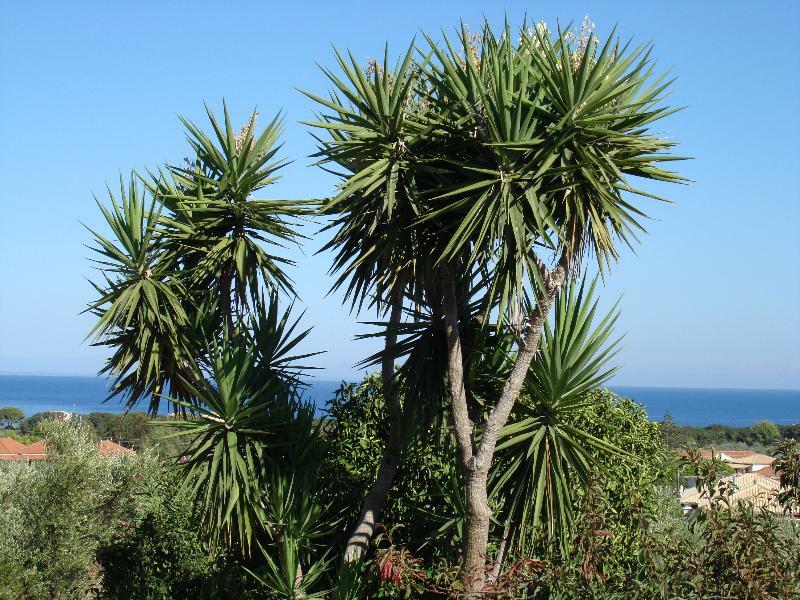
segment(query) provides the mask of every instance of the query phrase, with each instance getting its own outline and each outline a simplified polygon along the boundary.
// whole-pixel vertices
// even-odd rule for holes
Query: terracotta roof
[[[7,453],[17,452],[25,445],[11,438],[7,437],[0,437],[0,452],[9,452]]]
[[[750,456],[756,454],[754,451],[744,450],[718,450],[717,453],[726,455],[733,459],[742,459]]]
[[[39,441],[40,442],[35,442],[28,445],[24,446],[21,452],[25,460],[46,460],[46,451],[43,442]]]
[[[749,450],[720,450],[714,449],[713,455],[726,462],[745,465],[762,464],[770,465],[774,461],[773,457]],[[700,453],[703,458],[708,460],[712,458],[712,450],[708,449],[700,449]],[[679,455],[688,456],[687,451],[681,451]]]
[[[45,446],[41,441],[26,445],[20,443],[8,438],[0,438],[0,460],[28,461],[39,460],[44,460],[47,458]],[[101,440],[98,444],[97,451],[99,456],[135,455],[136,452],[117,444],[110,440]]]
[[[24,447],[22,443],[7,437],[2,437],[0,440],[0,460],[19,460],[18,456]]]
[[[762,468],[754,472],[765,477],[773,478],[777,479],[779,476],[776,470],[771,465]]]
[[[728,476],[721,481],[733,481],[738,489],[732,495],[730,500],[734,503],[748,501],[757,507],[767,507],[770,511],[780,513],[781,509],[774,496],[775,492],[780,489],[780,483],[775,479],[762,475],[758,472]],[[709,504],[708,496],[703,496],[696,488],[690,488],[685,490],[681,497],[681,503],[706,508]]]
[[[124,447],[110,440],[101,440],[98,445],[98,454],[102,456],[127,455],[134,455],[137,453],[130,449]]]
[[[770,456],[755,452],[749,452],[743,455],[737,452],[734,457],[732,451],[720,451],[720,453],[735,459],[732,461],[740,464],[751,465],[758,464],[771,465],[775,459]]]

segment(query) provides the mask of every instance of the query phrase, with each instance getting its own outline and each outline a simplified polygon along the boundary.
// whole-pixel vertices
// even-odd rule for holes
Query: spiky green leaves
[[[185,365],[192,362],[192,341],[185,335],[192,322],[183,304],[186,289],[178,275],[162,261],[156,227],[160,216],[158,203],[147,195],[133,175],[127,185],[121,179],[119,200],[109,191],[109,206],[97,203],[112,235],[111,239],[91,230],[95,244],[92,248],[99,257],[93,261],[103,273],[103,284],[92,283],[99,297],[85,310],[99,318],[89,334],[95,345],[112,347],[113,353],[102,371],[113,378],[112,395],[120,394],[129,408],[144,397],[163,392],[166,385],[173,381],[173,393],[180,397]],[[156,400],[149,408],[156,411],[158,404]]]
[[[526,380],[524,398],[517,406],[510,422],[503,428],[498,446],[498,462],[492,474],[493,494],[507,498],[504,512],[510,540],[524,551],[537,525],[545,524],[548,535],[564,541],[572,519],[571,510],[573,494],[579,483],[586,483],[592,470],[603,470],[596,455],[612,455],[621,451],[570,424],[571,418],[589,407],[586,393],[606,381],[617,370],[607,365],[616,353],[619,340],[612,338],[613,326],[618,316],[616,307],[597,321],[597,302],[594,295],[596,281],[587,286],[573,281],[563,289],[556,302],[553,324],[546,327],[539,355],[531,366]]]
[[[617,240],[629,245],[637,240],[636,232],[645,231],[641,223],[646,214],[632,202],[636,195],[664,200],[634,186],[631,177],[670,182],[686,182],[684,178],[662,167],[660,163],[684,159],[667,153],[676,143],[649,133],[649,125],[676,111],[662,104],[671,81],[655,74],[655,63],[651,56],[652,45],[642,45],[632,49],[629,43],[623,45],[613,31],[601,48],[596,36],[588,34],[576,45],[569,32],[560,32],[555,39],[549,39],[541,29],[531,35],[523,37],[521,50],[529,56],[546,100],[545,124],[552,135],[561,137],[563,141],[553,165],[553,177],[546,179],[545,186],[555,191],[549,198],[548,208],[556,225],[562,247],[574,261],[587,254],[596,258],[601,268],[618,257]]]
[[[192,401],[193,372],[205,365],[204,346],[209,339],[221,339],[223,328],[240,327],[251,311],[267,314],[266,299],[276,302],[275,290],[291,291],[291,282],[283,267],[291,263],[273,250],[294,242],[299,235],[294,228],[294,220],[309,211],[302,202],[257,200],[252,196],[274,181],[283,162],[276,159],[281,126],[278,116],[258,133],[255,112],[240,131],[234,130],[226,106],[223,125],[207,110],[213,134],[206,134],[194,124],[183,119],[194,157],[186,167],[172,166],[149,176],[142,186],[133,175],[119,202],[111,195],[110,207],[99,205],[112,236],[108,238],[93,231],[103,283],[94,285],[99,297],[87,309],[99,318],[90,334],[98,344],[112,348],[113,353],[103,371],[115,379],[113,395],[120,394],[130,407],[149,395],[151,411],[157,411],[162,393],[188,403]]]
[[[601,48],[594,36],[576,40],[564,31],[553,37],[542,28],[513,32],[508,25],[497,34],[486,24],[479,35],[470,35],[464,27],[455,42],[445,36],[442,44],[425,35],[430,48],[421,51],[416,63],[407,56],[392,71],[386,58],[382,69],[374,63],[367,73],[355,61],[336,54],[344,76],[325,70],[335,87],[330,100],[310,95],[328,110],[313,126],[326,130],[329,139],[320,140],[320,162],[341,176],[341,185],[324,210],[334,216],[335,235],[327,247],[339,251],[333,266],[356,299],[403,268],[413,265],[417,286],[421,274],[443,265],[461,272],[469,262],[492,274],[488,288],[501,314],[529,308],[532,289],[541,275],[541,261],[553,257],[574,268],[586,254],[595,257],[602,269],[619,255],[618,243],[633,244],[646,214],[633,201],[637,196],[658,197],[633,186],[633,177],[677,183],[684,180],[659,164],[680,158],[667,154],[674,143],[650,133],[649,127],[672,111],[661,104],[670,82],[655,76],[649,46],[631,50],[612,34]]]
[[[170,211],[169,218],[163,220],[165,245],[171,255],[191,269],[192,283],[197,287],[217,286],[225,311],[229,305],[228,298],[233,298],[240,304],[253,302],[260,298],[264,287],[292,292],[292,285],[283,268],[293,263],[266,248],[280,248],[295,241],[299,235],[290,222],[309,211],[299,202],[255,199],[253,195],[278,179],[277,172],[286,162],[276,159],[282,126],[280,114],[256,135],[257,113],[253,113],[239,132],[234,129],[225,105],[223,124],[207,109],[213,135],[208,135],[190,121],[183,119],[189,142],[196,154],[192,165],[167,167],[167,172],[153,176],[150,187]]]
[[[336,231],[324,248],[337,250],[331,271],[339,274],[333,289],[346,286],[345,295],[358,307],[374,292],[380,301],[400,278],[408,280],[428,242],[418,229],[410,227],[425,213],[417,198],[415,176],[422,167],[419,163],[420,145],[423,141],[422,107],[417,100],[418,73],[413,60],[414,47],[411,46],[400,61],[391,66],[386,51],[382,65],[374,61],[365,69],[352,56],[346,57],[337,52],[336,57],[342,72],[341,77],[327,69],[323,69],[335,88],[328,99],[305,92],[326,109],[311,125],[324,131],[319,140],[318,165],[341,176],[342,180],[334,196],[324,203],[321,212],[334,218],[327,228]]]
[[[308,463],[307,456],[319,445],[314,443],[320,427],[313,422],[313,408],[301,401],[298,391],[299,361],[310,355],[291,355],[291,351],[306,335],[307,331],[295,335],[296,321],[290,322],[289,311],[281,315],[273,308],[250,318],[250,325],[225,334],[219,343],[212,340],[206,350],[209,365],[207,374],[195,372],[192,404],[170,399],[192,411],[189,419],[170,422],[171,426],[182,429],[190,444],[184,453],[185,478],[197,495],[204,529],[211,538],[235,543],[242,551],[248,552],[255,532],[263,530],[268,521],[262,496],[277,470]]]

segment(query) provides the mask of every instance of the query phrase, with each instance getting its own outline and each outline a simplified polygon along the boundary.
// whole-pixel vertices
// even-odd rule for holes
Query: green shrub
[[[41,422],[49,460],[31,463],[9,463],[0,468],[0,493],[2,497],[0,520],[13,525],[4,532],[2,577],[16,577],[16,598],[80,598],[98,587],[100,575],[95,559],[96,549],[116,532],[118,515],[128,512],[134,499],[131,493],[133,479],[148,459],[137,457],[98,457],[92,430],[76,421],[53,420]]]
[[[129,519],[122,520],[116,535],[98,550],[98,561],[103,569],[103,590],[107,597],[127,600],[199,598],[216,598],[226,594],[233,596],[241,592],[241,577],[236,565],[221,551],[212,549],[199,537],[197,524],[193,516],[194,505],[191,495],[179,485],[175,472],[160,470],[137,481],[137,504]]]

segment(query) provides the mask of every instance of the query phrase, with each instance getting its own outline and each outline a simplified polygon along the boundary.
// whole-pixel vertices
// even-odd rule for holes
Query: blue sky
[[[331,45],[350,49],[364,61],[381,52],[386,41],[399,52],[421,28],[433,33],[456,26],[460,18],[476,29],[484,16],[499,24],[505,12],[517,24],[526,12],[530,18],[579,23],[588,12],[602,37],[617,22],[622,35],[655,42],[660,64],[678,76],[670,102],[688,108],[667,120],[659,129],[682,142],[678,152],[696,157],[681,168],[696,184],[670,190],[676,204],[648,206],[654,219],[636,254],[625,252],[602,292],[608,304],[623,294],[620,330],[627,332],[617,384],[638,385],[800,388],[800,237],[797,232],[800,182],[797,24],[800,13],[796,2],[449,2],[48,2],[6,3],[0,27],[0,233],[0,372],[96,373],[104,355],[82,342],[91,320],[78,314],[90,298],[87,234],[78,221],[99,226],[99,216],[92,197],[122,173],[182,158],[187,152],[177,114],[201,120],[204,100],[217,109],[226,98],[238,122],[256,105],[265,118],[281,109],[286,112],[285,156],[294,161],[266,195],[289,198],[319,197],[331,192],[332,178],[308,166],[314,142],[299,121],[310,117],[312,105],[293,88],[321,91],[328,89],[314,61],[332,66]],[[293,271],[308,324],[315,326],[308,346],[329,351],[318,359],[324,379],[354,376],[353,365],[374,347],[351,338],[363,329],[341,304],[341,296],[327,296],[329,255],[314,255],[324,239],[316,236],[296,256],[301,266]]]

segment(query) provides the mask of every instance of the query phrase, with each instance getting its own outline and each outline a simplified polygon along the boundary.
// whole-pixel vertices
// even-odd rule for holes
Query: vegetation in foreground
[[[552,32],[540,22],[529,28],[459,32],[458,39],[412,44],[399,61],[362,64],[337,52],[338,72],[324,70],[334,89],[327,98],[308,92],[322,112],[310,125],[318,131],[320,165],[341,178],[331,197],[318,202],[255,199],[280,171],[278,117],[257,133],[256,113],[238,130],[209,111],[210,134],[185,120],[192,158],[121,182],[119,195],[99,205],[111,234],[92,232],[101,279],[88,311],[98,318],[90,337],[111,352],[103,371],[114,383],[113,395],[129,407],[168,403],[183,417],[169,422],[184,446],[175,467],[121,461],[119,469],[139,465],[133,476],[90,455],[60,449],[59,435],[81,437],[83,430],[51,425],[53,458],[40,465],[15,465],[3,472],[8,522],[23,525],[3,542],[4,575],[20,597],[178,597],[182,596],[302,598],[483,597],[533,598],[785,597],[798,592],[798,529],[768,512],[730,506],[712,468],[692,464],[714,502],[686,526],[661,484],[671,472],[658,428],[636,407],[601,390],[614,371],[616,306],[605,315],[598,309],[597,283],[584,273],[590,259],[604,272],[619,256],[618,243],[633,244],[645,215],[641,202],[663,199],[633,182],[682,183],[683,178],[666,168],[674,142],[651,133],[650,127],[672,111],[662,101],[670,83],[655,74],[648,46],[634,48],[612,35],[602,44],[590,30]],[[284,303],[295,296],[281,248],[300,241],[299,220],[324,217],[335,283],[354,308],[375,308],[384,349],[362,363],[380,367],[380,376],[343,389],[329,407],[333,420],[319,421],[302,395],[301,376],[311,355],[298,353],[305,334]],[[782,446],[784,506],[793,511],[797,444]],[[71,528],[53,524],[49,501],[76,520]]]
[[[330,404],[332,420],[319,438],[319,455],[307,457],[317,468],[313,493],[298,483],[271,495],[263,531],[257,533],[259,550],[246,557],[226,543],[216,543],[197,530],[197,517],[202,504],[176,467],[147,451],[136,456],[98,457],[91,429],[77,421],[44,421],[40,430],[53,454],[48,461],[30,464],[6,463],[0,467],[0,598],[87,598],[141,599],[162,598],[289,598],[285,588],[296,585],[290,552],[298,546],[302,571],[316,577],[308,587],[308,597],[367,598],[459,598],[458,563],[464,515],[456,492],[458,473],[448,455],[453,447],[416,443],[410,447],[392,486],[379,532],[362,564],[348,568],[330,558],[342,550],[348,531],[346,523],[357,515],[360,496],[380,465],[380,450],[386,439],[386,407],[379,376],[371,375],[359,384],[344,386]],[[719,469],[707,461],[685,466],[700,474],[713,503],[709,510],[683,519],[673,491],[675,464],[664,447],[658,429],[636,404],[603,390],[589,392],[594,408],[571,418],[569,422],[628,450],[630,461],[620,461],[587,485],[574,488],[570,508],[575,516],[568,535],[554,541],[538,528],[530,529],[524,553],[513,550],[492,584],[494,598],[790,598],[800,592],[800,527],[769,512],[727,502],[730,486],[717,484]],[[800,444],[788,442],[781,444],[778,464],[786,481],[784,505],[795,513],[800,506]],[[277,532],[296,532],[297,546],[276,543]],[[508,502],[508,491],[496,494],[497,503]]]

